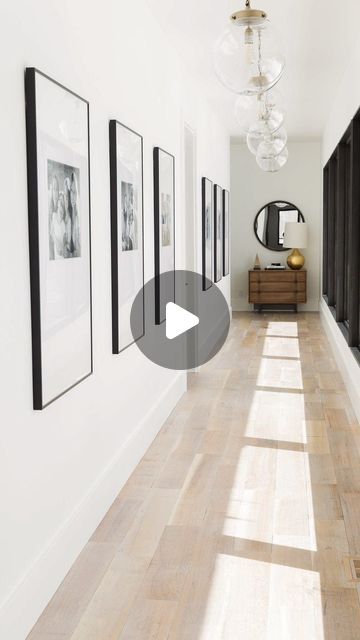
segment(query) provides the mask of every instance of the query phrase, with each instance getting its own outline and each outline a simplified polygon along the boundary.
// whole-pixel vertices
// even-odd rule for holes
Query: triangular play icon
[[[174,303],[170,302],[166,304],[166,337],[171,340],[199,324],[199,318],[195,315],[185,309]]]

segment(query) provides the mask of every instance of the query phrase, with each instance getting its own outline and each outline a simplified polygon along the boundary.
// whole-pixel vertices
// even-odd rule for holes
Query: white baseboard
[[[165,420],[186,390],[186,375],[181,371],[160,397],[155,404],[106,467],[97,478],[81,501],[63,523],[0,608],[0,638],[8,640],[24,640],[34,625],[83,548],[102,519],[123,486],[155,437]]]
[[[305,304],[300,304],[298,305],[298,309],[299,311],[308,312],[319,312],[319,298],[317,297],[315,298],[308,298],[307,303]]]
[[[343,335],[325,301],[321,299],[320,306],[320,314],[322,322],[333,351],[334,357],[341,373],[357,418],[360,423],[360,367],[352,353]]]
[[[232,298],[231,302],[232,310],[233,311],[252,311],[253,309],[253,305],[248,304],[247,299],[245,298]]]

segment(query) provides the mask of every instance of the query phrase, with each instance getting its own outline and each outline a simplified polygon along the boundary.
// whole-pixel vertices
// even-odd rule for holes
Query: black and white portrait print
[[[171,244],[171,198],[170,194],[165,193],[161,193],[161,234],[162,246],[170,246]]]
[[[73,258],[81,257],[80,211],[80,194],[79,190],[80,178],[80,169],[48,159],[47,164],[48,198],[49,232],[49,256],[50,260]]]
[[[138,248],[137,218],[136,215],[136,192],[132,183],[123,181],[121,183],[121,200],[122,222],[121,220],[122,228],[122,251],[131,251]]]

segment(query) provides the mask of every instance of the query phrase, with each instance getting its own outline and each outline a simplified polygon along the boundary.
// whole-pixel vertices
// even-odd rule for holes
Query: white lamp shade
[[[296,248],[299,249],[307,247],[307,224],[300,222],[287,222],[285,226],[284,241],[283,246],[287,248],[292,249]]]

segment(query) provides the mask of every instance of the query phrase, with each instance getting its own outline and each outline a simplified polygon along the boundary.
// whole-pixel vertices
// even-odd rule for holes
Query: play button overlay
[[[148,281],[135,297],[131,310],[130,324],[135,343],[145,356],[153,362],[165,368],[176,370],[186,370],[193,369],[205,363],[215,356],[223,346],[228,334],[230,323],[229,307],[223,294],[218,285],[212,284],[207,290],[203,290],[203,276],[193,271],[177,270],[162,274]],[[143,333],[142,337],[136,338]]]
[[[171,340],[186,332],[190,329],[199,324],[199,318],[192,313],[172,302],[166,303],[166,337]]]

